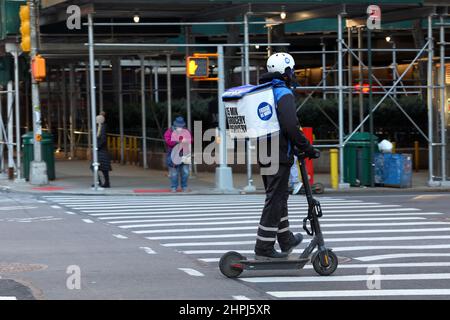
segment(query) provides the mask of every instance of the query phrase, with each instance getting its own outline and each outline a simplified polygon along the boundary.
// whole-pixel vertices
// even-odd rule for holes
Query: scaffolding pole
[[[92,139],[92,155],[93,177],[93,189],[96,191],[100,189],[99,187],[98,172],[99,168],[97,148],[97,136],[95,128],[96,128],[96,103],[95,80],[95,73],[94,40],[93,21],[92,14],[88,14],[88,27],[89,49],[89,69],[90,97],[91,117]]]
[[[348,95],[348,126],[349,132],[353,132],[353,93],[351,88],[349,92]],[[352,88],[353,82],[353,74],[352,76],[353,68],[353,58],[351,54],[348,54],[347,59],[348,57],[347,65],[348,63],[348,87]],[[351,49],[353,45],[352,32],[352,28],[348,26],[348,45],[349,49]]]
[[[14,79],[15,87],[14,91],[15,95],[15,103],[16,137],[16,181],[22,181],[21,166],[22,168],[21,161],[21,141],[20,118],[20,95],[19,88],[20,84],[19,73],[19,51],[17,45],[13,53],[14,59]]]
[[[342,18],[342,13],[339,13],[337,17],[338,23],[338,40],[337,38],[338,46],[338,95],[339,117],[339,180],[339,188],[344,189],[349,187],[349,183],[344,183],[344,119],[344,100],[343,77],[343,41]]]
[[[249,15],[251,15],[251,12],[247,12],[244,16],[244,45],[245,67],[245,84],[248,85],[250,84],[250,68],[249,39]],[[252,154],[251,149],[252,151],[251,139],[247,138],[246,140],[247,170],[247,185],[242,189],[246,192],[254,192],[257,190],[253,184],[252,171]]]
[[[167,128],[171,128],[172,122],[172,85],[171,64],[171,55],[167,53],[166,59],[167,57],[167,118],[168,124]]]
[[[432,73],[433,69],[433,57],[434,53],[433,34],[432,26],[433,18],[430,14],[428,17],[428,52],[427,75],[427,96],[428,118],[428,145],[429,167],[429,177],[428,186],[436,186],[436,184],[433,180],[434,165],[433,152],[433,88],[432,90],[433,82],[433,77]]]
[[[67,140],[67,94],[66,77],[66,73],[64,65],[62,68],[62,79],[61,83],[62,87],[62,97],[61,95],[62,100],[63,114],[62,116],[63,140],[64,155],[67,160],[68,155]]]
[[[99,88],[98,92],[99,98],[99,111],[102,112],[103,112],[104,108],[103,89],[103,60],[100,60],[98,61],[99,65],[98,71],[99,75]]]
[[[70,159],[74,159],[75,155],[75,132],[74,134],[75,128],[75,84],[75,69],[73,64],[69,64],[69,92],[70,102],[69,100],[70,107],[69,126],[70,134],[69,132],[70,140]]]
[[[216,168],[216,187],[219,191],[224,192],[234,192],[233,184],[232,171],[231,167],[227,166],[227,157],[226,126],[226,122],[225,109],[223,104],[222,97],[225,91],[225,82],[224,47],[220,45],[217,47],[218,59],[218,102],[219,128],[219,148],[220,162],[219,167]]]
[[[445,89],[445,44],[446,46],[445,35],[444,18],[442,15],[440,18],[440,79],[439,83],[441,87],[440,90],[440,120],[441,140],[441,174],[442,172],[441,186],[450,186],[450,182],[447,179],[447,172],[446,168],[447,164],[446,141],[446,122],[445,124],[446,116]]]
[[[323,40],[323,37],[321,42],[322,50],[322,81],[323,91],[322,95],[324,100],[328,99],[327,98],[327,95],[326,90],[327,82],[326,77],[327,79],[326,60],[326,45]]]
[[[144,169],[148,169],[147,157],[147,135],[146,130],[147,132],[146,121],[146,108],[145,85],[145,63],[144,56],[140,56],[141,70],[141,75],[140,73],[141,81],[141,106],[142,128],[142,143],[143,163],[143,167]]]

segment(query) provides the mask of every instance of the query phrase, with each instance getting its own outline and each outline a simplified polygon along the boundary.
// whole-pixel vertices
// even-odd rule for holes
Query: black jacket
[[[279,73],[267,73],[262,76],[260,80],[261,84],[273,81],[275,78],[274,92],[277,105],[277,114],[280,127],[280,132],[259,140],[259,143],[268,143],[267,150],[270,155],[270,144],[274,138],[279,137],[279,163],[282,164],[292,165],[293,163],[294,148],[301,152],[310,152],[314,149],[302,132],[297,116],[295,100],[293,93]],[[267,166],[271,164],[264,164],[258,156],[258,160],[262,166]]]
[[[108,150],[107,145],[106,124],[103,124],[101,130],[100,129],[100,134],[97,138],[97,147],[98,161],[100,165],[99,168],[100,171],[110,171],[112,170],[111,161],[111,157]]]

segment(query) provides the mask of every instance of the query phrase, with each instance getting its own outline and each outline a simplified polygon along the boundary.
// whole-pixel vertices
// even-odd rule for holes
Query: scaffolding
[[[362,28],[358,28],[358,48],[353,48],[351,31],[346,43],[344,39],[343,23],[346,18],[346,7],[343,5],[341,12],[337,14],[337,50],[327,50],[325,43],[321,43],[322,50],[312,51],[292,51],[292,55],[321,55],[322,67],[322,80],[315,86],[307,86],[295,88],[298,92],[311,91],[297,108],[298,112],[315,93],[321,92],[324,100],[331,94],[338,94],[338,118],[337,122],[319,107],[320,112],[338,129],[338,144],[316,145],[321,148],[339,148],[339,188],[347,188],[348,184],[344,182],[344,164],[343,149],[355,133],[364,129],[365,123],[373,121],[371,115],[389,98],[428,143],[429,175],[428,186],[448,186],[447,166],[447,129],[445,69],[445,50],[448,43],[445,39],[445,28],[450,27],[443,21],[449,13],[431,14],[427,17],[428,36],[424,45],[417,49],[397,48],[394,41],[391,49],[362,48]],[[88,13],[88,32],[89,42],[85,44],[88,48],[89,66],[85,75],[89,90],[85,91],[88,107],[86,116],[88,120],[86,129],[90,137],[94,169],[97,165],[94,127],[98,101],[100,111],[103,110],[104,81],[103,76],[105,55],[118,56],[114,52],[95,55],[95,48],[137,48],[141,50],[152,48],[164,50],[165,62],[167,69],[167,125],[171,125],[172,103],[171,81],[172,55],[170,49],[184,47],[187,55],[193,47],[216,48],[218,52],[225,47],[233,46],[242,48],[242,71],[244,83],[250,83],[251,57],[250,46],[266,46],[269,54],[274,46],[288,46],[290,43],[272,43],[271,27],[278,22],[271,21],[248,21],[252,15],[251,10],[243,15],[244,20],[235,22],[175,22],[140,23],[139,26],[162,26],[175,25],[188,28],[197,25],[244,25],[244,43],[226,44],[195,44],[191,43],[179,44],[156,43],[152,44],[142,43],[96,43],[94,39],[94,26],[136,26],[136,23],[93,23],[93,13]],[[364,115],[361,101],[359,113],[359,124],[353,129],[352,99],[348,99],[349,107],[348,117],[349,125],[346,136],[344,105],[344,96],[354,97],[355,93],[352,84],[353,61],[358,62],[359,84],[362,85],[362,70],[373,70],[381,67],[374,67],[363,62],[362,53],[392,53],[392,64],[383,68],[393,69],[392,85],[385,85],[371,72],[369,78],[382,92],[372,92],[380,96],[379,102],[370,107],[370,114]],[[59,102],[63,113],[58,115],[58,148],[64,148],[65,155],[71,158],[75,158],[75,144],[77,128],[76,97],[83,93],[76,90],[75,66],[72,60],[69,65],[56,68],[57,76],[61,81],[57,89],[63,94]],[[425,88],[427,92],[428,124],[428,133],[424,132],[398,101],[399,95],[416,93]],[[146,140],[152,139],[146,136],[145,109],[146,102],[145,98],[146,88],[145,74],[146,58],[153,56],[139,53],[140,73],[140,85],[142,124],[143,165],[147,166]],[[417,61],[426,59],[427,63],[427,85],[404,85],[404,77]],[[267,43],[250,43],[249,24],[262,24],[268,26]],[[124,136],[121,63],[119,58],[118,73],[118,99],[120,123],[119,127],[121,142]],[[415,53],[415,57],[403,72],[399,75],[396,54],[401,52]],[[156,65],[151,69],[154,74],[153,85],[154,100],[158,103],[162,91],[159,87],[158,70],[161,66]],[[433,75],[435,43],[439,46],[439,74],[436,85]],[[247,156],[248,189],[252,190],[251,157],[251,147],[248,143]],[[191,126],[190,83],[187,79],[186,89],[188,125]],[[439,18],[439,43],[433,37],[433,22]],[[336,55],[336,64],[331,68],[327,66],[327,55]],[[337,85],[328,85],[328,76],[337,72]],[[120,144],[121,163],[124,161],[124,144]],[[223,135],[225,126],[222,115],[220,128]],[[345,72],[348,72],[349,84],[344,84]],[[439,124],[438,133],[434,132],[433,123]],[[93,172],[94,184],[97,188],[97,174]],[[66,87],[67,70],[69,75],[69,88]],[[344,57],[348,59],[347,70],[344,66]],[[218,94],[220,95],[223,84],[219,83]],[[439,176],[435,174],[435,166],[439,167]],[[438,99],[432,99],[436,91]],[[219,100],[219,112],[223,111]],[[226,164],[226,159],[221,159],[221,163]],[[363,95],[359,91],[360,102]],[[96,72],[99,76],[96,82]],[[438,158],[435,151],[439,151]]]
[[[363,129],[365,123],[373,120],[373,114],[388,97],[428,143],[429,177],[428,186],[450,186],[447,175],[447,121],[445,100],[446,94],[445,71],[445,48],[449,43],[445,41],[445,27],[450,27],[450,24],[445,24],[443,19],[449,15],[446,13],[439,16],[440,21],[438,25],[440,34],[439,75],[438,82],[435,86],[433,75],[434,46],[433,29],[433,20],[439,15],[433,14],[428,16],[427,23],[428,35],[426,43],[419,49],[399,49],[393,44],[391,49],[361,48],[361,41],[357,50],[344,41],[342,27],[345,10],[337,16],[338,27],[337,50],[327,50],[322,42],[322,51],[296,51],[291,54],[305,55],[322,54],[322,78],[316,86],[310,86],[296,87],[297,92],[311,91],[298,107],[298,112],[314,94],[321,90],[324,100],[330,92],[338,92],[338,109],[339,117],[338,124],[319,106],[321,113],[338,129],[339,139],[338,144],[316,145],[320,148],[339,148],[339,188],[347,188],[348,184],[344,182],[344,154],[343,150],[345,146],[355,133]],[[374,105],[369,104],[369,114],[363,117],[362,104],[360,102],[360,121],[356,128],[352,128],[353,119],[352,118],[351,105],[349,105],[349,129],[345,139],[344,116],[344,93],[353,96],[353,84],[344,85],[344,65],[343,61],[345,55],[351,56],[358,62],[360,75],[359,84],[362,85],[362,69],[369,69],[369,90],[370,94],[381,94],[381,99]],[[401,94],[419,93],[408,89],[418,90],[427,89],[428,127],[428,133],[426,134],[399,103],[397,97]],[[393,59],[392,65],[379,68],[393,68],[393,82],[391,86],[386,86],[371,72],[374,68],[364,63],[361,57],[361,52],[367,52],[370,59],[372,53],[381,52],[391,52]],[[427,85],[405,85],[402,80],[419,59],[427,54]],[[401,75],[398,72],[396,56],[397,52],[409,52],[417,54]],[[440,176],[434,176],[435,153],[434,148],[440,147]],[[338,72],[338,86],[327,86],[327,78],[333,72]],[[326,54],[337,54],[337,63],[330,68],[326,67]],[[434,137],[433,129],[434,119],[433,113],[437,108],[439,116],[437,120],[440,136]],[[433,90],[439,90],[439,107],[433,99]],[[383,92],[373,93],[373,80]],[[350,104],[353,99],[348,99]]]

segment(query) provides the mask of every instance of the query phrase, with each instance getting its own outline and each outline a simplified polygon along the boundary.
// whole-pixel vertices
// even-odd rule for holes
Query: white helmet
[[[290,54],[286,53],[276,53],[274,54],[268,58],[267,62],[267,66],[268,72],[273,73],[278,72],[282,74],[286,74],[286,68],[290,68],[292,73],[294,71],[295,61],[293,57]]]

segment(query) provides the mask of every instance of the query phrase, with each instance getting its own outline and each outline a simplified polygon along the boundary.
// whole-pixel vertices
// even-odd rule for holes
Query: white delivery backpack
[[[248,138],[257,138],[265,136],[272,133],[278,132],[280,129],[277,116],[275,99],[273,91],[272,83],[265,84],[256,86],[250,85],[232,88],[226,91],[222,97],[224,104],[225,112],[227,119],[229,131],[231,138],[243,139]]]

